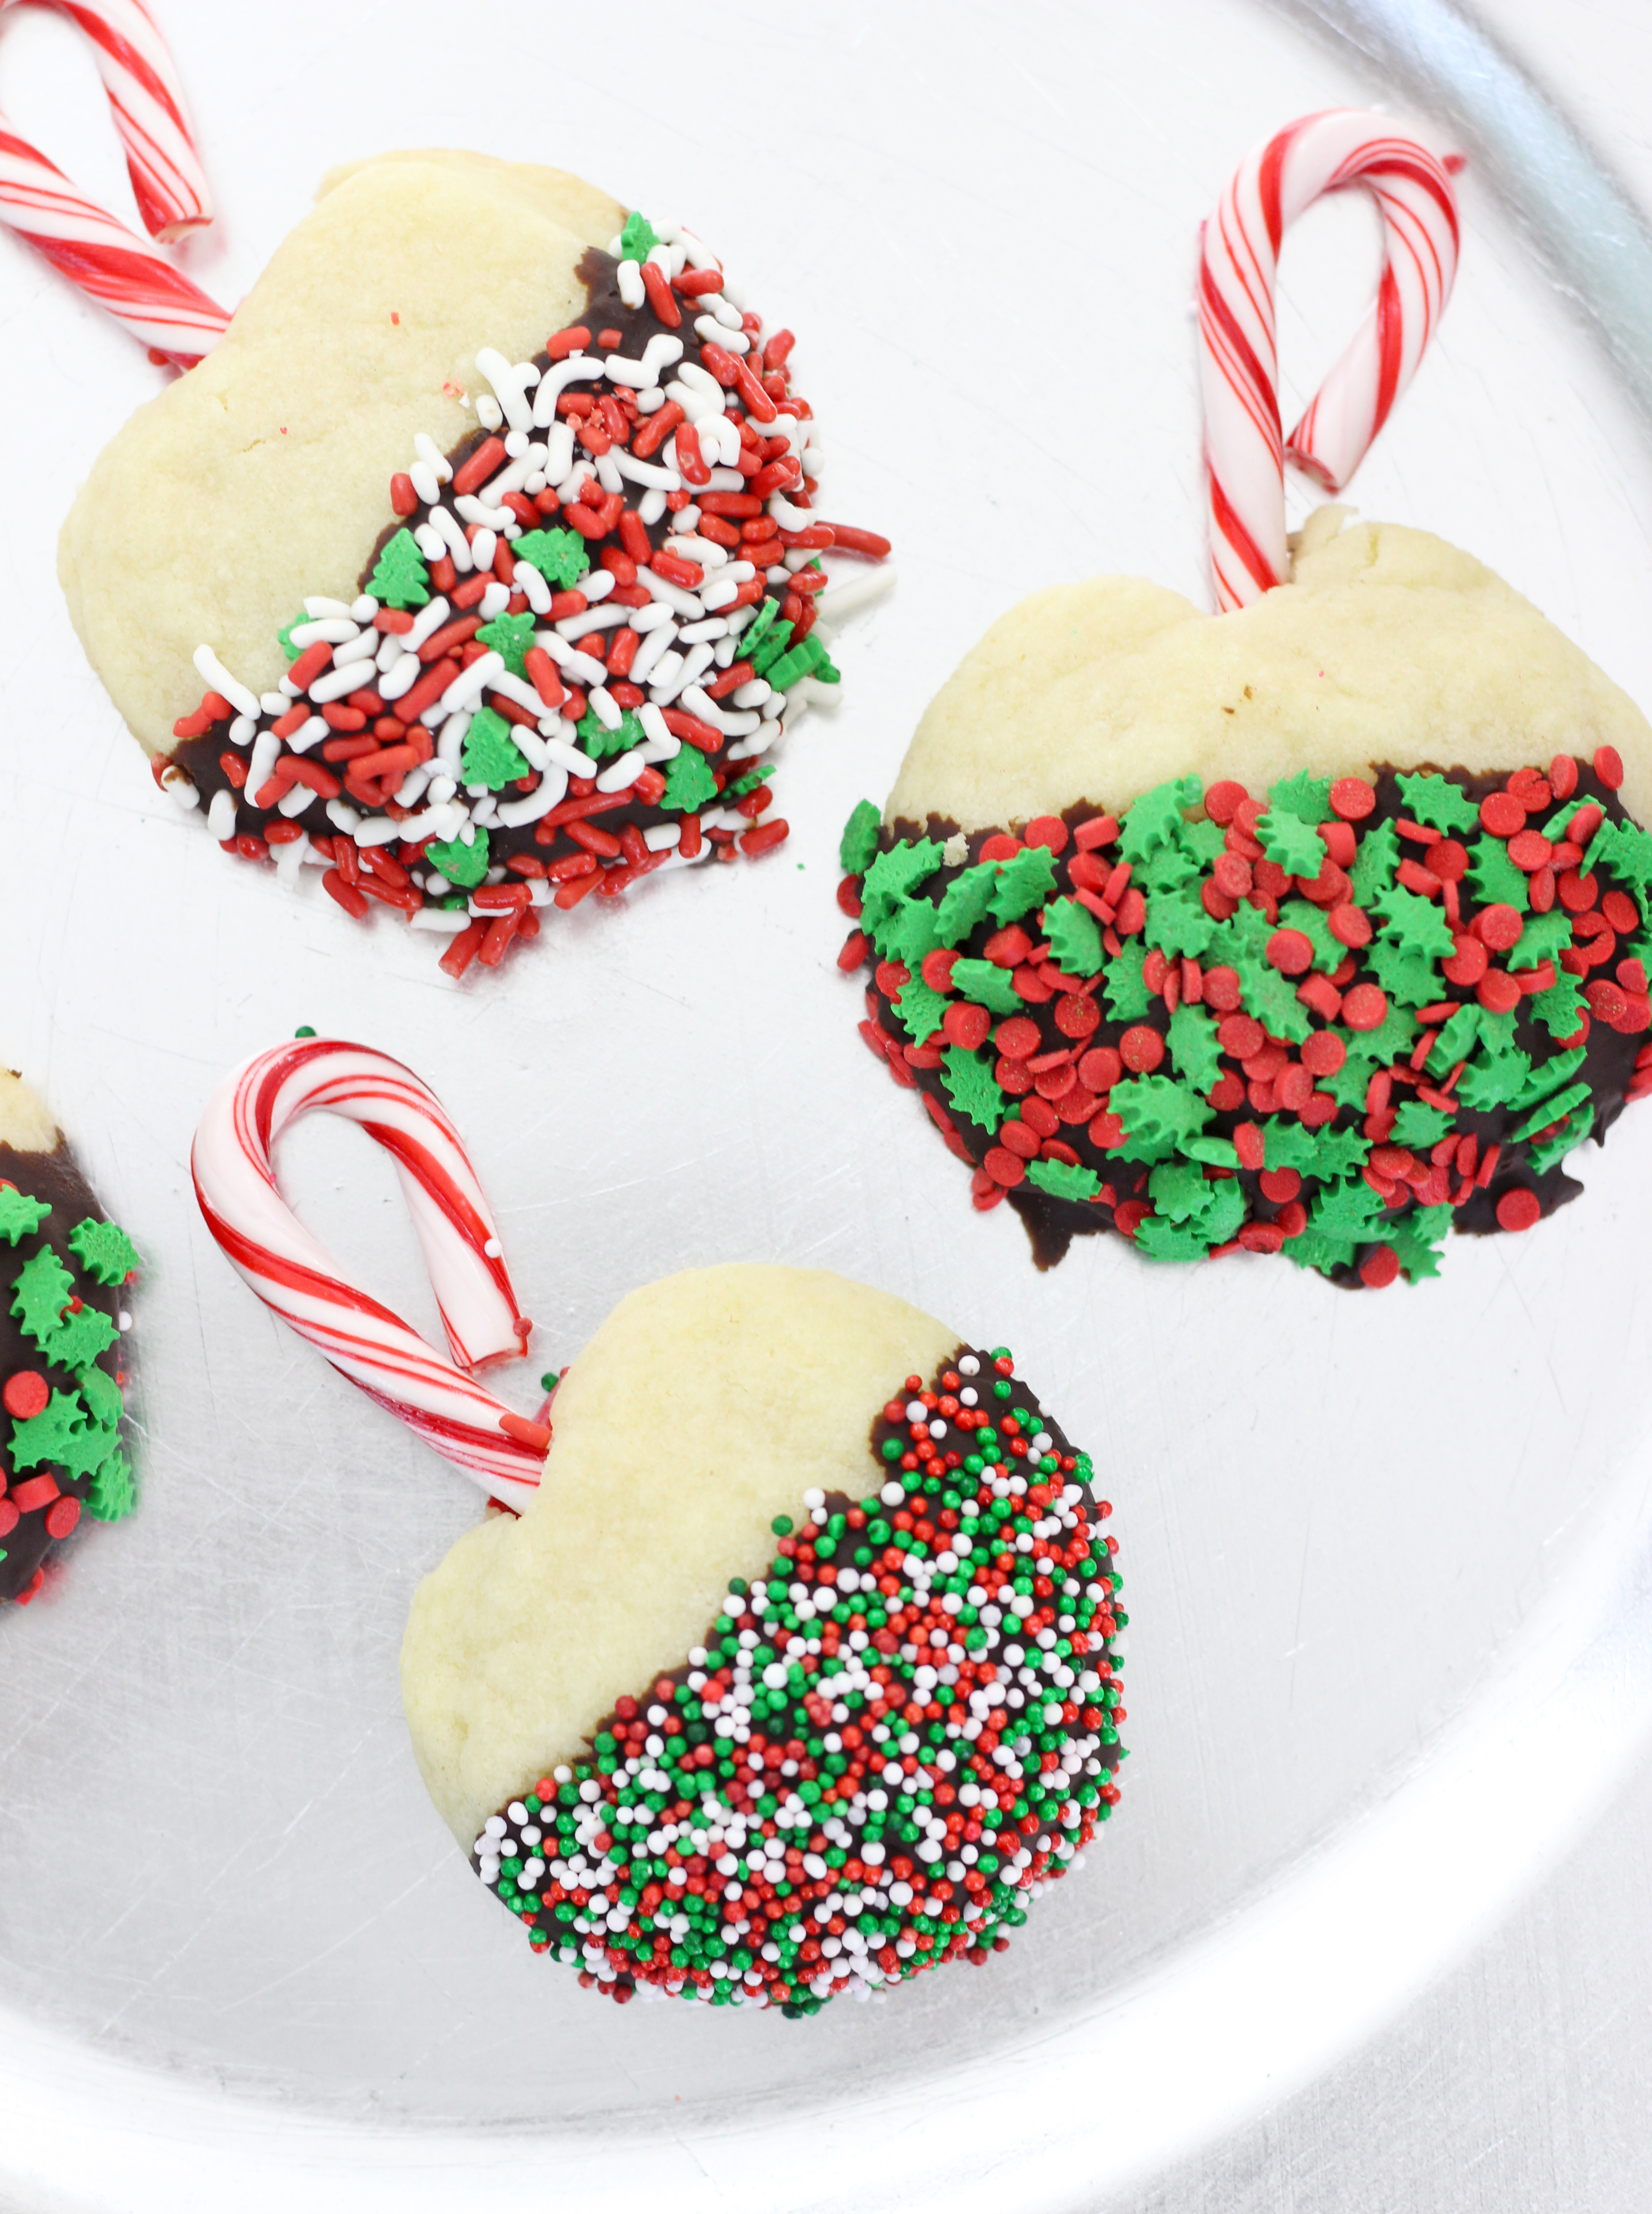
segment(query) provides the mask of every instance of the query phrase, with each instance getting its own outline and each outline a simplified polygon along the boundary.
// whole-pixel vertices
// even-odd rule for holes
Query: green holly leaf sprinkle
[[[1264,1148],[1263,1166],[1269,1172],[1291,1168],[1304,1175],[1316,1174],[1318,1154],[1315,1135],[1294,1117],[1278,1116],[1269,1117],[1262,1125]]]
[[[1562,1128],[1546,1141],[1532,1145],[1529,1158],[1533,1171],[1540,1175],[1563,1159],[1584,1141],[1594,1126],[1594,1112],[1593,1105],[1585,1105],[1580,1112],[1574,1112],[1566,1120]]]
[[[1387,1226],[1385,1241],[1393,1246],[1407,1279],[1414,1283],[1437,1275],[1443,1242],[1451,1227],[1453,1209],[1447,1205],[1432,1208],[1409,1209]]]
[[[1092,914],[1075,900],[1062,899],[1055,902],[1044,910],[1040,923],[1056,966],[1068,975],[1086,979],[1103,969],[1104,954],[1099,926]]]
[[[67,1243],[83,1266],[95,1281],[107,1287],[119,1286],[139,1264],[139,1255],[129,1238],[117,1225],[86,1218],[69,1233]]]
[[[1490,1112],[1501,1106],[1510,1104],[1520,1094],[1527,1081],[1532,1065],[1524,1052],[1515,1049],[1496,1056],[1482,1052],[1469,1061],[1459,1082],[1456,1096],[1473,1112]]]
[[[1420,1024],[1406,1007],[1391,1001],[1383,1022],[1373,1031],[1361,1033],[1341,1033],[1350,1049],[1373,1055],[1385,1064],[1408,1058],[1420,1033]]]
[[[664,764],[665,788],[659,801],[663,810],[687,814],[697,813],[718,795],[715,777],[698,748],[684,743],[676,755]]]
[[[1208,1196],[1201,1211],[1182,1226],[1156,1212],[1138,1225],[1135,1244],[1151,1259],[1167,1262],[1198,1259],[1216,1245],[1226,1243],[1242,1224],[1246,1207],[1243,1192],[1235,1182],[1227,1180],[1205,1185]]]
[[[1420,773],[1398,775],[1397,781],[1407,812],[1413,820],[1447,833],[1475,828],[1478,822],[1478,808],[1460,786],[1439,774]]]
[[[1034,1159],[1027,1164],[1026,1180],[1052,1197],[1075,1202],[1088,1202],[1098,1196],[1103,1180],[1090,1169],[1057,1160]]]
[[[1043,907],[1055,888],[1055,859],[1045,847],[1027,847],[998,866],[998,878],[990,903],[992,914],[1000,926],[1006,926],[1036,907]]]
[[[1618,883],[1633,894],[1644,914],[1652,889],[1652,835],[1631,823],[1603,820],[1588,849],[1584,865],[1587,871],[1603,865]]]
[[[1426,1152],[1453,1128],[1453,1116],[1416,1100],[1407,1100],[1399,1106],[1390,1142],[1418,1153]]]
[[[1217,1040],[1215,1018],[1203,1007],[1182,1000],[1172,1015],[1167,1031],[1167,1044],[1176,1072],[1201,1092],[1208,1092],[1221,1077],[1221,1049]]]
[[[1316,1134],[1315,1172],[1326,1180],[1342,1177],[1355,1168],[1361,1167],[1372,1151],[1372,1143],[1359,1128],[1334,1129],[1327,1127]]]
[[[512,554],[517,562],[526,560],[538,571],[555,590],[572,590],[588,572],[590,566],[584,539],[572,529],[555,528],[549,530],[537,529],[522,535],[512,542]]]
[[[891,1004],[912,1042],[921,1044],[940,1027],[948,1002],[946,996],[933,990],[916,972],[909,977]]]
[[[1148,1190],[1155,1214],[1176,1223],[1202,1220],[1219,1186],[1207,1180],[1199,1164],[1180,1159],[1154,1168],[1148,1177]]]
[[[1316,1196],[1310,1212],[1310,1228],[1319,1236],[1336,1240],[1351,1239],[1355,1244],[1386,1238],[1386,1211],[1382,1197],[1361,1178],[1326,1187]]]
[[[1579,1047],[1553,1056],[1537,1065],[1518,1094],[1509,1103],[1516,1112],[1523,1111],[1562,1089],[1577,1075],[1587,1058],[1587,1047]]]
[[[1371,1077],[1387,1064],[1367,1055],[1361,1046],[1349,1053],[1341,1067],[1331,1075],[1317,1079],[1318,1087],[1325,1091],[1337,1102],[1338,1107],[1362,1111]]]
[[[1313,880],[1324,866],[1326,849],[1318,833],[1291,811],[1270,810],[1257,821],[1256,835],[1268,858],[1293,875],[1300,875]]]
[[[94,1366],[83,1371],[77,1379],[80,1391],[94,1422],[105,1430],[113,1432],[123,1414],[123,1404],[119,1388],[104,1371]]]
[[[475,712],[464,737],[459,780],[467,786],[480,785],[495,792],[529,774],[529,765],[511,737],[511,725],[493,709],[485,706]]]
[[[366,590],[382,606],[407,611],[425,605],[431,597],[427,567],[411,531],[404,526],[396,531],[382,551]]]
[[[20,1320],[25,1331],[44,1352],[59,1327],[61,1315],[74,1295],[73,1279],[52,1248],[42,1246],[20,1270],[15,1281],[15,1293],[10,1312]]]
[[[1485,833],[1476,839],[1469,848],[1470,860],[1467,878],[1478,904],[1506,904],[1524,914],[1529,908],[1528,878],[1508,857],[1505,842]]]
[[[1270,811],[1288,813],[1312,829],[1329,818],[1331,778],[1315,779],[1304,771],[1288,780],[1275,784],[1269,792]]]
[[[1542,1102],[1526,1120],[1512,1131],[1508,1142],[1516,1142],[1537,1135],[1588,1101],[1590,1095],[1590,1086],[1586,1079],[1566,1087]]]
[[[1144,950],[1128,945],[1117,957],[1107,961],[1103,987],[1111,1019],[1123,1023],[1131,1022],[1147,1013],[1153,1002],[1143,980]]]
[[[794,627],[791,621],[783,620],[776,622],[759,645],[747,648],[742,657],[750,661],[756,676],[772,677],[772,673],[786,651]]]
[[[1412,1006],[1432,1004],[1439,999],[1443,985],[1436,966],[1425,953],[1378,935],[1365,950],[1365,960],[1392,1003]]]
[[[49,1204],[26,1196],[14,1187],[8,1185],[0,1189],[0,1234],[14,1250],[23,1236],[33,1233],[51,1210]]]
[[[1202,873],[1226,848],[1226,834],[1223,827],[1205,816],[1182,823],[1177,834],[1178,844],[1192,859]]]
[[[1311,1230],[1305,1230],[1295,1238],[1287,1240],[1282,1249],[1286,1257],[1300,1268],[1317,1270],[1326,1275],[1338,1266],[1346,1267],[1353,1264],[1354,1249],[1353,1242],[1317,1234]]]
[[[451,884],[468,890],[482,883],[488,868],[488,837],[486,829],[475,829],[472,844],[467,844],[459,840],[434,842],[426,847],[426,860]]]
[[[1354,903],[1364,909],[1372,907],[1380,895],[1393,882],[1399,858],[1399,841],[1392,820],[1387,820],[1360,839],[1350,878]]]
[[[864,798],[857,803],[845,826],[840,845],[839,855],[840,865],[848,874],[858,876],[865,872],[877,851],[881,823],[880,812],[874,804]],[[765,606],[771,609],[777,603],[766,601]],[[753,632],[761,629],[763,625],[753,625]]]
[[[1312,1026],[1307,1010],[1297,998],[1295,985],[1257,954],[1241,954],[1238,964],[1244,1006],[1272,1036],[1295,1043],[1306,1037]]]
[[[529,612],[518,615],[502,614],[480,627],[475,634],[480,643],[500,653],[510,674],[519,678],[525,676],[525,653],[533,647],[536,618]]]
[[[96,1468],[84,1501],[85,1510],[95,1519],[107,1522],[120,1519],[131,1512],[135,1502],[135,1486],[132,1470],[122,1448],[117,1443]]]
[[[1200,875],[1201,870],[1197,857],[1187,849],[1179,834],[1174,841],[1158,849],[1134,870],[1132,882],[1152,901],[1153,895],[1174,891]],[[1184,823],[1180,828],[1184,831],[1189,827]]]
[[[1577,1030],[1586,1005],[1579,981],[1568,972],[1562,971],[1555,985],[1533,997],[1529,1003],[1533,1015],[1544,1024],[1552,1037],[1563,1038],[1572,1036]]]
[[[1523,969],[1536,969],[1569,946],[1572,939],[1571,917],[1563,908],[1557,908],[1545,914],[1527,915],[1515,948],[1503,957],[1510,967],[1517,966]]]
[[[48,1358],[60,1366],[76,1373],[91,1365],[114,1341],[118,1333],[113,1324],[98,1309],[83,1304],[78,1310],[66,1313],[44,1348]]]
[[[39,1415],[13,1422],[10,1456],[15,1468],[20,1471],[50,1465],[76,1477],[90,1475],[109,1454],[107,1431],[91,1422],[78,1391],[66,1393],[54,1390],[46,1406]]]
[[[1183,890],[1157,893],[1148,900],[1143,936],[1148,945],[1171,956],[1187,954],[1196,957],[1207,949],[1216,926],[1197,898]]]
[[[953,1109],[990,1135],[997,1132],[1006,1112],[1007,1100],[994,1073],[994,1059],[991,1052],[969,1051],[952,1043],[944,1050],[941,1081]]]
[[[915,842],[903,841],[878,854],[866,871],[861,892],[863,906],[862,927],[874,936],[878,926],[897,912],[899,902],[936,870],[940,861],[941,847],[934,841],[925,839]],[[673,761],[680,761],[690,749],[685,746]]]
[[[1001,1016],[1022,1012],[1023,1003],[1014,986],[1012,972],[981,958],[964,958],[955,962],[951,976],[955,991],[970,1002],[985,1006],[992,1013]]]
[[[1134,865],[1146,860],[1154,851],[1173,840],[1182,825],[1184,809],[1197,804],[1202,794],[1202,784],[1196,775],[1168,781],[1137,797],[1121,818],[1120,857]]]
[[[1111,1110],[1119,1116],[1127,1139],[1135,1144],[1179,1149],[1184,1141],[1202,1134],[1214,1118],[1215,1110],[1187,1084],[1162,1075],[1153,1074],[1126,1079],[1115,1085],[1110,1098]]]
[[[1395,884],[1386,888],[1374,902],[1386,920],[1388,943],[1433,959],[1452,957],[1455,949],[1455,939],[1441,908],[1432,900]]]
[[[938,949],[941,943],[936,906],[921,895],[902,900],[885,927],[886,957],[897,959],[910,969],[916,970],[928,953]]]
[[[1430,1073],[1443,1078],[1458,1061],[1465,1059],[1474,1049],[1480,1033],[1481,1018],[1484,1012],[1476,1001],[1467,1001],[1459,1006],[1441,1028],[1426,1064]]]
[[[982,863],[966,868],[945,887],[937,908],[939,942],[950,947],[958,945],[989,913],[997,878],[997,864]]]

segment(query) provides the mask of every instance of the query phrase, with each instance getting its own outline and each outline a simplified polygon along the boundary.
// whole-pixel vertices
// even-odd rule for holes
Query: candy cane
[[[224,1253],[262,1300],[341,1372],[487,1490],[518,1508],[534,1493],[551,1433],[511,1411],[464,1373],[481,1361],[523,1354],[532,1324],[518,1312],[491,1213],[458,1135],[428,1087],[401,1064],[370,1049],[329,1040],[305,1040],[260,1054],[225,1080],[206,1105],[193,1143],[192,1170],[202,1215]],[[322,1110],[353,1120],[393,1156],[436,1294],[454,1360],[442,1356],[398,1316],[339,1275],[336,1263],[281,1199],[270,1159],[276,1139],[302,1115]]]
[[[80,193],[47,157],[8,128],[0,115],[0,218],[154,350],[183,368],[192,365],[221,335],[229,318],[210,297],[125,224]],[[211,220],[212,208],[200,163],[183,117],[181,89],[163,42],[142,0],[102,0],[96,9],[64,0],[49,0],[88,34],[126,154],[129,172],[144,224],[155,237],[171,242]],[[0,0],[0,11],[21,2]]]
[[[1286,578],[1287,566],[1283,471],[1286,453],[1333,492],[1347,482],[1411,377],[1453,287],[1459,243],[1456,194],[1447,167],[1426,147],[1366,111],[1335,110],[1300,119],[1250,153],[1203,230],[1199,289],[1200,358],[1211,513],[1212,561],[1219,608],[1245,606]],[[1376,301],[1288,441],[1282,439],[1278,403],[1275,282],[1283,230],[1319,196],[1355,183],[1373,193],[1383,217],[1385,258]]]

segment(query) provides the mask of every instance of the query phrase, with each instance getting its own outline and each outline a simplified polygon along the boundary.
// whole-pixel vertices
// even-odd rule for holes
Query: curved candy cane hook
[[[1299,119],[1253,150],[1239,167],[1203,231],[1198,298],[1201,375],[1211,513],[1212,561],[1219,609],[1248,605],[1288,574],[1283,474],[1286,454],[1333,492],[1349,480],[1414,373],[1452,290],[1459,247],[1459,222],[1450,168],[1429,149],[1366,111],[1332,110]],[[1282,437],[1278,403],[1275,288],[1280,246],[1287,226],[1322,194],[1356,184],[1373,193],[1383,218],[1385,259],[1376,301],[1288,441]]]
[[[493,1495],[519,1508],[535,1490],[550,1431],[515,1414],[465,1373],[482,1362],[523,1354],[532,1324],[518,1312],[491,1213],[458,1135],[431,1091],[404,1066],[368,1048],[328,1040],[299,1040],[257,1055],[223,1083],[204,1110],[191,1153],[197,1200],[213,1237],[257,1294],[341,1372]],[[271,1159],[276,1140],[302,1114],[327,1110],[357,1122],[393,1157],[437,1295],[453,1359],[440,1355],[397,1315],[338,1274],[337,1264],[282,1200]]]
[[[227,327],[227,314],[151,245],[79,192],[43,154],[9,129],[0,114],[0,218],[156,352],[181,367],[192,366]],[[128,168],[143,220],[154,238],[172,242],[211,222],[213,210],[199,159],[184,119],[181,88],[169,55],[143,0],[101,0],[95,9],[74,0],[28,0],[55,7],[89,36],[126,156]],[[0,0],[0,12],[24,2]]]

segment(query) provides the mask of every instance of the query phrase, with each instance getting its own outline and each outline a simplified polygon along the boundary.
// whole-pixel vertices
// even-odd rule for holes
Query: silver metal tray
[[[1652,1165],[1652,1115],[1583,1156],[1588,1198],[1525,1238],[1455,1244],[1435,1284],[1353,1296],[1262,1260],[1156,1270],[1103,1238],[1040,1277],[1009,1211],[973,1217],[958,1170],[854,1038],[857,990],[836,974],[835,836],[854,798],[884,792],[926,697],[994,613],[1036,584],[1113,567],[1204,595],[1190,292],[1197,225],[1246,146],[1300,111],[1382,98],[1470,151],[1464,267],[1440,340],[1354,489],[1363,511],[1434,528],[1497,566],[1643,700],[1652,700],[1652,457],[1639,412],[1635,231],[1600,247],[1614,189],[1565,134],[1519,143],[1482,47],[1439,5],[1314,9],[1371,57],[1242,0],[1157,9],[721,11],[701,24],[646,0],[620,21],[503,4],[456,40],[450,12],[168,4],[224,219],[193,273],[236,298],[333,160],[412,139],[552,160],[695,217],[773,320],[787,321],[831,452],[828,509],[892,534],[900,590],[842,639],[843,703],[798,729],[778,784],[792,839],[761,865],[652,884],[623,914],[578,910],[493,977],[450,988],[426,939],[371,931],[228,860],[160,797],[76,649],[51,573],[56,523],[98,447],[157,380],[127,340],[0,235],[0,389],[12,527],[1,539],[0,929],[9,953],[0,1051],[46,1088],[107,1202],[142,1244],[140,1514],[86,1538],[52,1599],[0,1624],[0,2203],[37,2210],[505,2204],[984,2209],[1112,2205],[1328,2069],[1412,2004],[1578,1836],[1649,1734],[1652,1391],[1637,1274]],[[304,1024],[384,1046],[430,1079],[469,1136],[535,1334],[532,1374],[566,1360],[625,1289],[673,1268],[725,1257],[829,1264],[1010,1344],[1105,1473],[1133,1620],[1124,1802],[1097,1846],[1000,1960],[806,2023],[598,2004],[527,1948],[471,1876],[426,1801],[405,1744],[395,1660],[411,1587],[479,1511],[475,1494],[278,1329],[233,1277],[198,1221],[186,1161],[199,1104],[231,1062]],[[436,1326],[389,1168],[350,1131],[305,1127],[284,1157],[300,1211],[413,1318]],[[120,189],[91,67],[64,25],[28,14],[0,42],[6,110],[92,189]],[[1287,383],[1304,394],[1342,343],[1375,274],[1375,227],[1355,205],[1316,209],[1287,249],[1282,321]],[[787,89],[753,128],[727,87]],[[1572,254],[1566,297],[1539,254]]]

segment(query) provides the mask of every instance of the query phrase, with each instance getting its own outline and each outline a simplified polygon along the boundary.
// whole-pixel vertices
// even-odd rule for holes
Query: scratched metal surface
[[[0,1627],[0,2204],[95,2207],[424,2204],[554,2180],[560,2205],[666,2191],[682,2206],[1068,2205],[1277,2203],[1349,2204],[1380,2175],[1369,2085],[1405,2076],[1408,2035],[1440,2054],[1455,1991],[1634,1762],[1652,1712],[1652,1654],[1641,1626],[1652,1394],[1633,1257],[1652,1171],[1652,1122],[1586,1157],[1588,1200],[1527,1239],[1452,1249],[1439,1284],[1372,1301],[1263,1263],[1151,1272],[1106,1240],[1039,1278],[1013,1219],[970,1217],[950,1161],[853,1037],[854,993],[832,969],[835,829],[856,796],[883,792],[928,691],[1011,597],[1055,578],[1117,567],[1203,595],[1188,295],[1196,226],[1243,148],[1297,111],[1409,89],[1413,112],[1450,112],[1452,84],[1376,42],[1366,57],[1245,0],[1144,9],[952,10],[947,40],[890,9],[772,19],[736,4],[688,38],[670,10],[638,9],[672,55],[652,72],[542,5],[490,11],[490,61],[452,68],[437,11],[168,6],[164,16],[190,83],[224,223],[191,267],[233,300],[334,158],[412,139],[548,158],[699,219],[774,320],[791,322],[832,455],[828,505],[898,539],[898,595],[843,639],[844,705],[798,730],[781,781],[793,840],[763,867],[653,885],[623,919],[580,911],[496,982],[450,990],[425,944],[354,932],[320,898],[286,901],[164,807],[76,648],[52,579],[52,539],[74,482],[155,377],[125,340],[0,236],[0,413],[13,497],[0,551],[0,928],[14,954],[0,1050],[47,1087],[106,1198],[150,1256],[140,1309],[143,1513],[83,1544],[57,1599]],[[268,1321],[199,1227],[185,1167],[195,1110],[218,1073],[304,1021],[401,1053],[444,1094],[494,1197],[541,1367],[565,1360],[628,1286],[673,1267],[731,1257],[822,1262],[1010,1342],[1108,1473],[1134,1624],[1126,1800],[1089,1864],[980,1982],[961,1973],[806,2025],[593,2003],[527,1948],[468,1875],[424,1797],[405,1744],[394,1662],[411,1587],[478,1512],[474,1495]],[[1467,178],[1465,268],[1440,342],[1355,490],[1363,511],[1433,527],[1489,558],[1647,702],[1652,462],[1631,389],[1539,260],[1488,164]],[[417,1319],[435,1320],[389,1172],[345,1130],[304,1129],[285,1154],[299,1209]],[[90,67],[63,26],[26,11],[0,37],[0,102],[89,187],[120,189]],[[1321,209],[1292,241],[1282,299],[1288,383],[1305,393],[1358,313],[1375,265],[1360,210]],[[805,187],[751,205],[747,141],[707,127],[725,70],[792,79],[785,133]],[[1477,2206],[1472,2162],[1429,2168],[1429,2118],[1413,2101],[1407,2150],[1434,2205]]]

